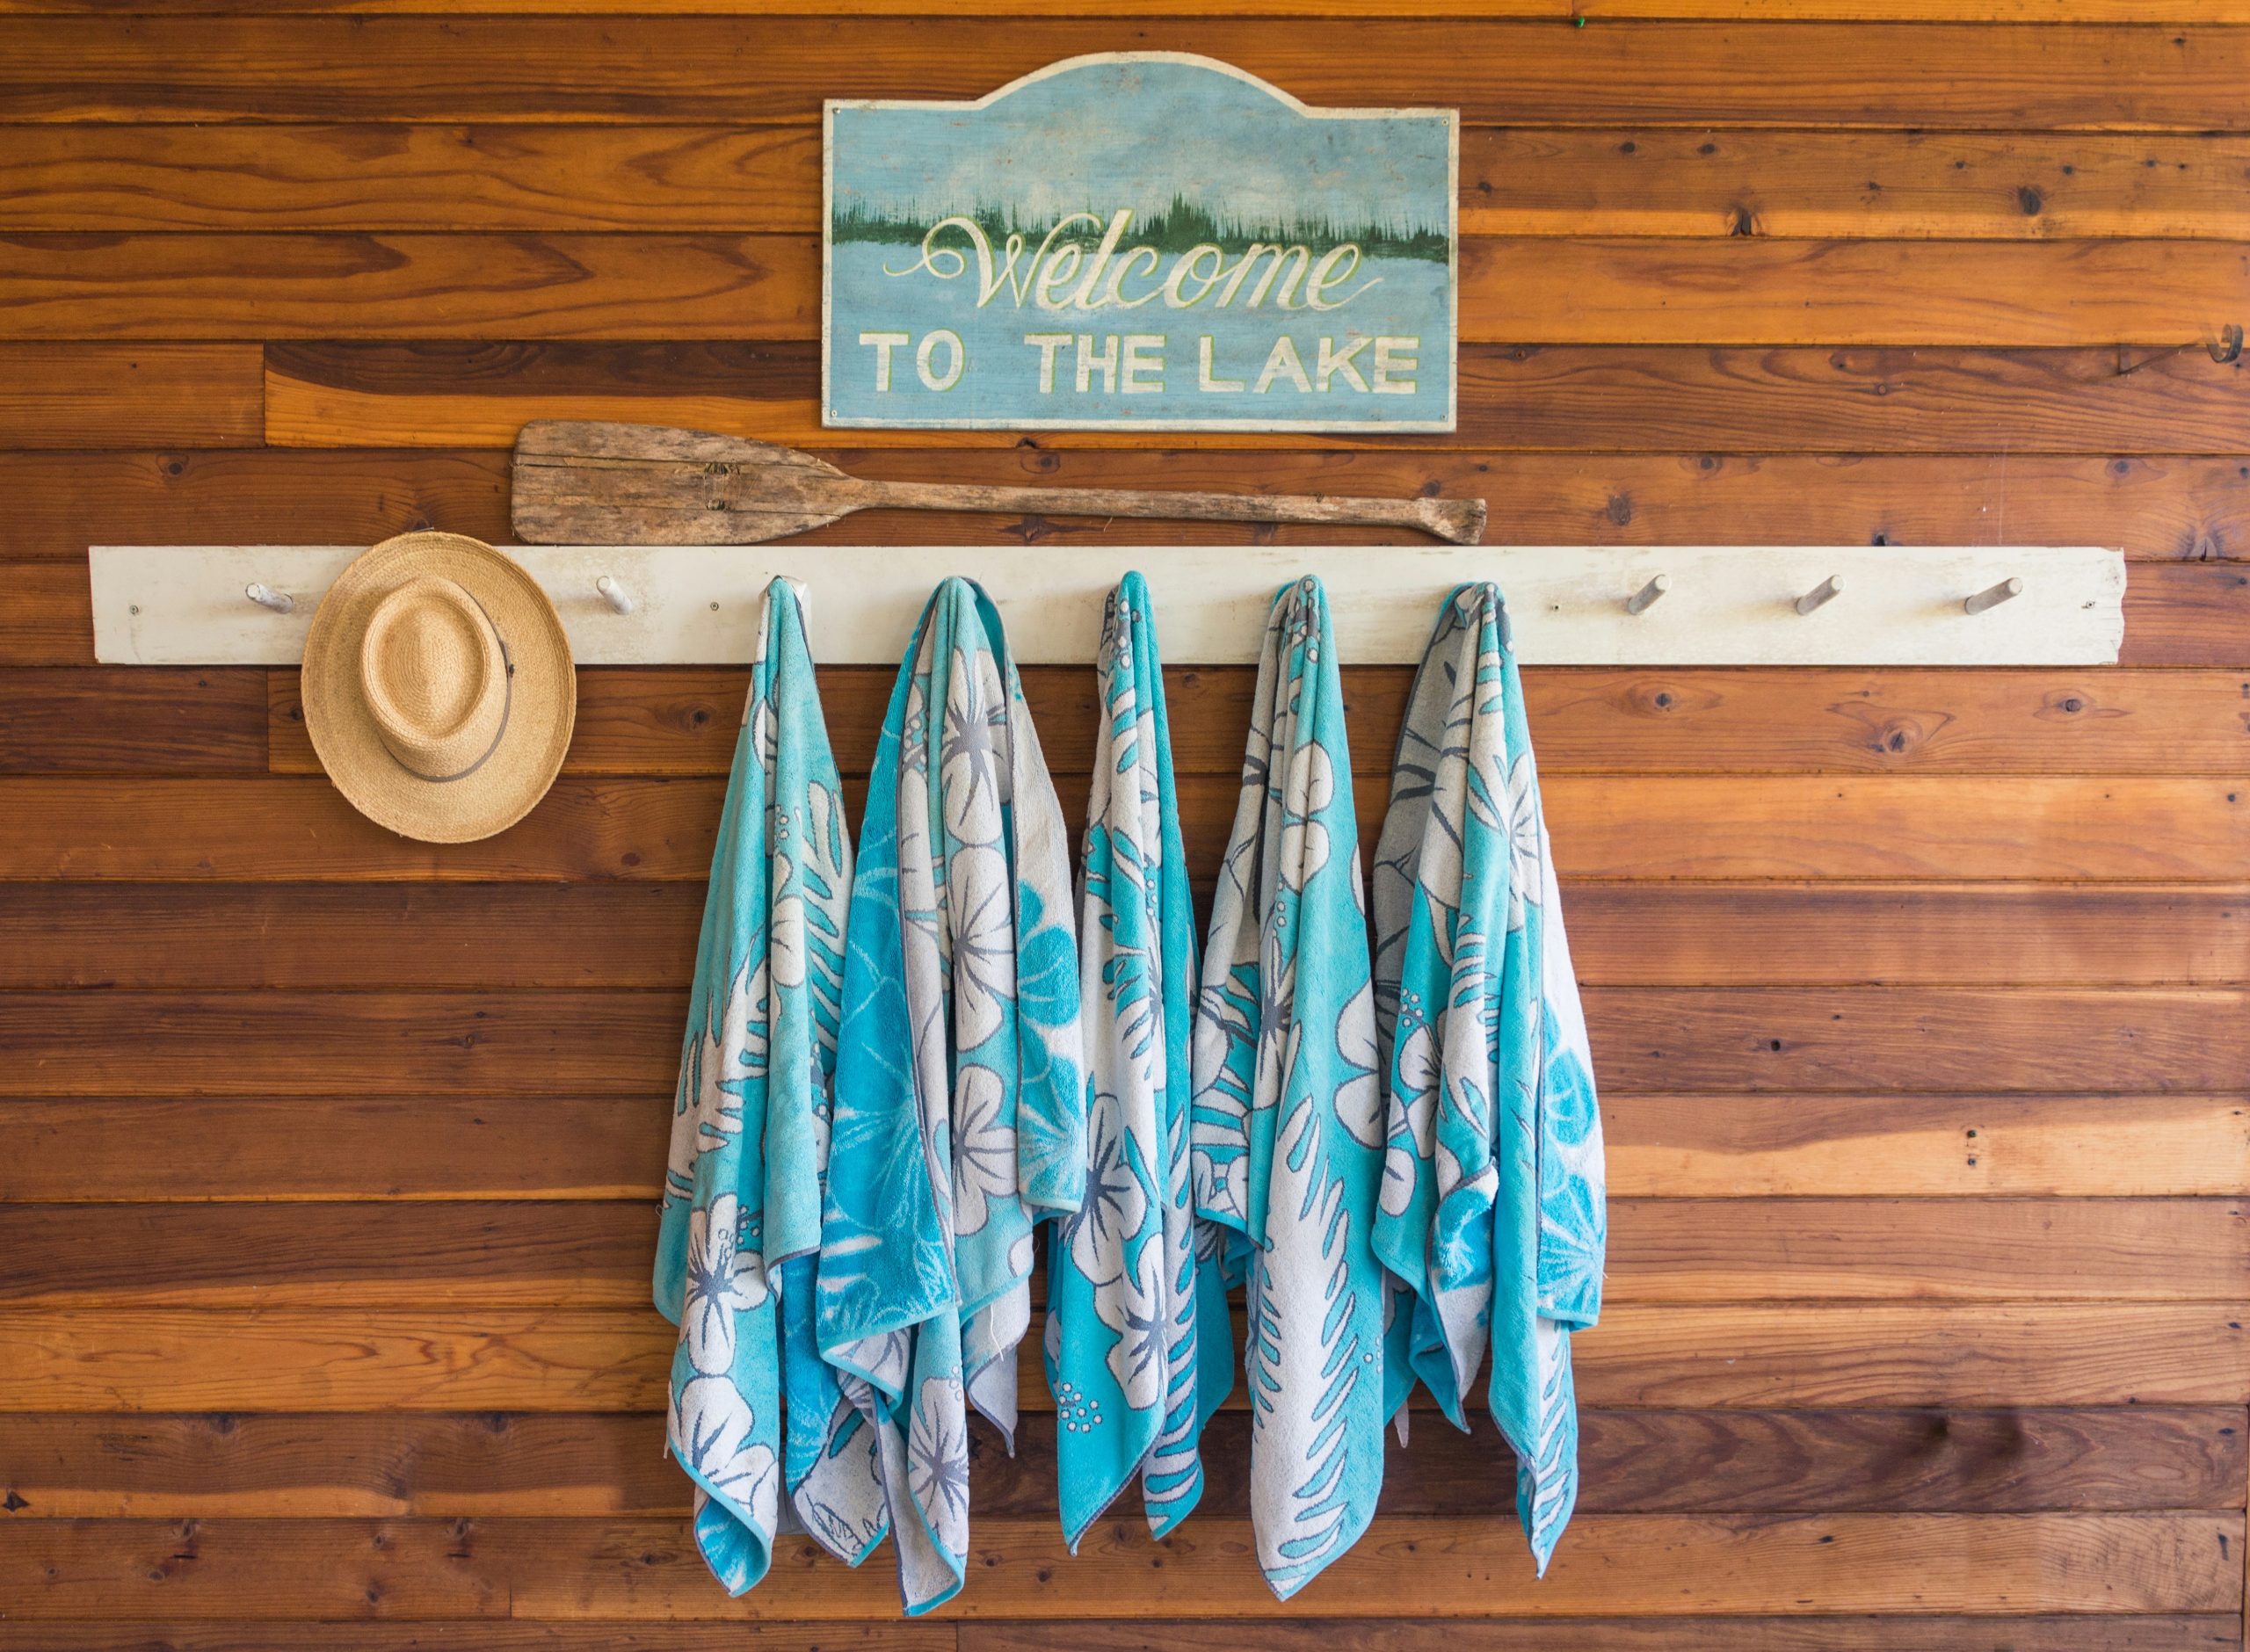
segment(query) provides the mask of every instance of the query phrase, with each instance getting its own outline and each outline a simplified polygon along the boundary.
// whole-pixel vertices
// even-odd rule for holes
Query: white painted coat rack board
[[[1267,606],[1279,586],[1310,573],[1326,583],[1341,654],[1346,663],[1410,663],[1420,658],[1440,598],[1463,581],[1493,579],[1506,595],[1519,656],[1526,664],[1767,665],[2008,665],[2114,663],[2123,637],[2123,553],[2095,547],[1601,547],[1471,546],[912,547],[786,543],[747,546],[507,547],[553,597],[580,664],[745,663],[755,641],[757,605],[773,576],[795,579],[807,593],[814,650],[821,663],[895,665],[931,588],[950,574],[978,580],[999,605],[1013,655],[1025,663],[1091,664],[1096,655],[1104,595],[1127,569],[1142,570],[1156,601],[1166,661],[1179,664],[1254,662]],[[283,664],[295,663],[321,594],[364,546],[92,547],[91,574],[97,657],[105,664]]]

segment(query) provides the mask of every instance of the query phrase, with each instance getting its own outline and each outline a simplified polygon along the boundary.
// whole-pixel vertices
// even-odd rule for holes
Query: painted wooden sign
[[[1317,109],[1215,59],[1133,52],[1074,58],[1051,65],[975,102],[831,101],[826,107],[823,417],[829,426],[1446,431],[1455,427],[1457,112],[1448,109]]]

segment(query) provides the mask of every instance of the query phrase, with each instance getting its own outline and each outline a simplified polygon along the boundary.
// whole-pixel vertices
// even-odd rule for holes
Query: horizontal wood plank
[[[559,987],[685,988],[690,981],[705,892],[693,884],[0,884],[0,989],[484,988]],[[1574,967],[1582,984],[1678,987],[1902,983],[1967,985],[2239,985],[2250,982],[2250,887],[1633,882],[1570,881],[1563,888]]]
[[[12,298],[0,315],[0,338],[814,340],[820,335],[821,243],[812,235],[741,235],[167,232],[109,234],[90,262],[87,235],[18,234],[0,239],[0,285]],[[2250,285],[2250,245],[2222,241],[2088,240],[2016,242],[1816,240],[1735,235],[1720,238],[1467,237],[1459,248],[1459,337],[1467,343],[1535,345],[2086,346],[2176,344],[2211,330],[2211,294]]]
[[[1605,777],[1559,775],[1542,786],[1559,871],[1571,878],[2069,880],[2239,883],[2250,874],[2250,791],[2223,778]],[[524,822],[495,838],[458,846],[408,842],[374,826],[323,779],[144,780],[0,777],[0,815],[21,826],[0,848],[0,880],[300,881],[699,880],[707,877],[722,789],[718,779],[562,778]],[[1231,779],[1184,776],[1177,792],[1192,875],[1208,881],[1223,856],[1238,790]],[[1354,788],[1363,844],[1375,840],[1388,793],[1383,776],[1361,775]],[[1063,815],[1074,833],[1084,808],[1085,783],[1057,776]],[[846,781],[847,803],[856,815],[860,786]]]
[[[558,1097],[512,1103],[453,1095],[229,1098],[218,1102],[142,1093],[91,1100],[38,1098],[0,1101],[0,1199],[27,1202],[98,1200],[655,1199],[661,1190],[669,1097]],[[1610,1096],[1603,1104],[1612,1198],[1878,1197],[2232,1197],[2250,1195],[2250,1104],[2239,1095],[1913,1096]]]
[[[1784,18],[1805,21],[2082,24],[2239,24],[2250,20],[2243,0],[1788,0],[1784,11],[1764,0],[1325,0],[1318,14],[1336,18],[1382,17],[1513,18],[1556,21],[1644,19],[1758,21]],[[562,14],[565,15],[768,14],[867,18],[926,13],[929,0],[182,0],[177,10],[228,15]],[[1291,18],[1305,14],[1307,0],[1077,0],[1071,16]],[[133,0],[0,0],[0,16],[111,15]],[[968,0],[956,15],[1050,18],[1054,8],[1040,0]]]
[[[687,1514],[691,1483],[665,1454],[661,1414],[227,1414],[0,1416],[0,1499],[18,1520],[67,1518],[593,1517]],[[1999,1512],[2230,1510],[2240,1505],[2246,1434],[2234,1408],[2122,1407],[2011,1410],[1587,1411],[1580,1418],[1581,1512]],[[1426,1416],[1386,1456],[1382,1505],[1388,1514],[1490,1514],[1513,1464],[1495,1431],[1481,1420],[1464,1435]],[[1055,1418],[1024,1417],[1014,1457],[981,1418],[971,1424],[973,1496],[977,1517],[1055,1515]],[[1249,1513],[1250,1417],[1232,1411],[1213,1417],[1201,1439],[1205,1482],[1199,1515],[1239,1518]]]
[[[467,1096],[671,1095],[677,1075],[684,992],[612,990],[152,993],[18,992],[0,995],[0,1044],[12,1058],[0,1071],[0,1097],[120,1096],[145,1090],[153,1071],[174,1094],[210,1096],[348,1095],[421,1086]],[[1583,994],[1596,1072],[1610,1095],[1692,1089],[1719,1092],[1981,1091],[2210,1091],[2239,1085],[2250,1064],[2250,993],[2231,989],[1594,988]]]
[[[266,672],[243,668],[30,670],[0,669],[0,773],[100,772],[177,775],[251,774],[268,770]]]
[[[2119,547],[2131,561],[2250,559],[2250,462],[2232,459],[1972,453],[1845,457],[1697,453],[1555,454],[1409,448],[1268,451],[1252,468],[1223,450],[1055,447],[819,448],[823,457],[851,472],[884,480],[1486,497],[1492,511],[1484,541],[1493,544],[1978,544],[2004,538],[2025,545],[2095,544]],[[374,449],[0,453],[0,486],[14,504],[6,554],[14,560],[83,563],[90,544],[370,543],[410,528],[437,526],[500,544],[509,540],[507,456],[487,449]],[[964,513],[861,512],[806,538],[845,544],[1390,543],[1411,538],[1404,531]]]
[[[793,126],[547,125],[52,126],[18,132],[0,160],[0,228],[11,232],[233,231],[818,233],[821,194],[819,130],[809,120]],[[2239,138],[2086,134],[1528,128],[1469,127],[1461,134],[1460,230],[1470,235],[1620,235],[1987,239],[2250,237],[2250,210],[2238,187],[2250,149]]]
[[[1730,1306],[1627,1305],[1606,1309],[1600,1325],[1573,1341],[1579,1399],[1589,1408],[1799,1408],[2245,1403],[2250,1393],[2243,1319],[2250,1305],[2233,1303],[1781,1303]],[[135,1307],[0,1309],[0,1410],[647,1410],[663,1404],[676,1333],[653,1309],[201,1309]],[[1020,1402],[1027,1411],[1052,1410],[1034,1348],[1020,1364]]]
[[[1610,1195],[1732,1198],[1767,1195],[1801,1197],[1877,1191],[1893,1194],[1975,1196],[2237,1194],[2250,1191],[2250,1103],[2239,1097],[1976,1096],[1957,1097],[1746,1098],[1610,1097],[1604,1105]]]
[[[1291,1604],[1276,1603],[1252,1563],[1246,1520],[1193,1520],[1159,1547],[1136,1521],[1106,1521],[1070,1556],[1053,1522],[994,1518],[975,1524],[968,1561],[972,1583],[946,1612],[953,1617],[1158,1617],[1196,1612],[1242,1617],[1381,1614],[1392,1609],[1401,1567],[1412,1568],[1419,1606],[1433,1617],[1785,1612],[1814,1591],[1832,1612],[2148,1612],[2232,1609],[2243,1597],[2240,1514],[1583,1516],[1544,1578],[1535,1579],[1513,1521],[1385,1516]],[[732,1602],[713,1583],[679,1521],[30,1522],[0,1555],[0,1581],[23,1618],[278,1616],[461,1618],[870,1618],[896,1612],[896,1583],[886,1554],[853,1572],[816,1550],[809,1539],[783,1539],[764,1585]]]
[[[1073,1623],[1070,1644],[1088,1652],[1296,1652],[1348,1644],[1368,1652],[1961,1652],[1970,1647],[2032,1652],[2239,1652],[2239,1615],[2219,1614],[1980,1615],[1613,1618],[1571,1619],[1184,1619]],[[0,1652],[954,1652],[958,1631],[962,1652],[1050,1652],[1055,1633],[1035,1622],[873,1624],[662,1623],[644,1627],[613,1620],[574,1624],[425,1620],[399,1622],[207,1621],[0,1624]]]
[[[2228,773],[2250,762],[2250,672],[2116,670],[1728,670],[1559,668],[1528,669],[1523,691],[1542,774],[1659,772]],[[577,676],[577,720],[566,773],[721,776],[732,766],[748,668],[582,668]],[[1256,679],[1250,667],[1192,666],[1165,671],[1173,762],[1182,774],[1238,775]],[[1097,717],[1093,670],[1031,665],[1021,675],[1049,769],[1060,777],[1090,769]],[[817,679],[826,728],[840,770],[857,774],[871,764],[895,673],[883,668],[824,667]],[[1390,770],[1412,674],[1412,667],[1346,667],[1344,700],[1355,775],[1379,775]],[[320,763],[303,726],[298,673],[277,669],[272,674],[271,769],[277,773],[318,774]],[[84,744],[98,754],[102,731],[92,729]]]
[[[2114,350],[1869,349],[1466,345],[1460,351],[1460,427],[1446,437],[1337,438],[1337,446],[1608,453],[1659,451],[1828,453],[2241,454],[2250,375],[2192,351],[2120,374],[2137,358]],[[267,347],[266,439],[282,446],[510,447],[525,421],[543,417],[607,418],[672,424],[815,447],[831,438],[819,423],[817,351],[802,343],[543,344],[280,342]],[[1301,438],[1151,431],[1136,444],[1168,448],[1297,448]],[[1040,433],[1039,449],[1136,445],[1106,431]],[[948,446],[1022,447],[1020,432],[947,432]],[[863,431],[856,446],[923,446],[925,433]]]
[[[329,1206],[316,1214],[290,1205],[0,1205],[0,1301],[20,1306],[307,1307],[639,1307],[648,1297],[657,1223],[648,1201],[571,1204],[395,1202]],[[2238,1294],[2250,1263],[2250,1207],[2239,1199],[1618,1199],[1611,1200],[1607,1301],[1617,1305],[1782,1301],[2225,1301]],[[651,1108],[648,1128],[663,1129],[662,1109]]]
[[[87,18],[0,20],[0,119],[18,120],[624,120],[689,108],[705,120],[758,122],[817,115],[824,98],[975,98],[1049,62],[1119,47],[1115,26],[1098,19],[1018,18],[1000,31],[972,17],[896,18],[874,31],[856,18],[668,17],[620,31],[598,18],[149,18],[125,31]],[[1850,24],[1652,22],[1567,31],[1549,21],[1303,20],[1280,31],[1251,20],[1150,19],[1133,46],[1203,54],[1244,68],[1313,105],[1408,102],[1456,106],[1471,123],[1708,126],[1717,111],[1732,125],[2238,131],[2250,127],[2240,85],[2250,41],[2233,28],[2090,25],[2063,30],[1903,24],[1883,31],[1882,76],[1869,76],[1866,32]],[[1401,66],[1388,81],[1368,66]]]
[[[251,446],[261,439],[263,412],[261,354],[257,344],[0,343],[0,380],[9,390],[0,400],[0,447],[44,449],[128,447],[167,444],[202,447]]]

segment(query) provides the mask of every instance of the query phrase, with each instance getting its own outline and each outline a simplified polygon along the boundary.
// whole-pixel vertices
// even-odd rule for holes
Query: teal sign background
[[[831,101],[826,107],[826,217],[824,236],[824,420],[829,426],[1446,431],[1455,427],[1456,111],[1314,109],[1216,60],[1172,54],[1115,54],[1056,62],[976,102]]]

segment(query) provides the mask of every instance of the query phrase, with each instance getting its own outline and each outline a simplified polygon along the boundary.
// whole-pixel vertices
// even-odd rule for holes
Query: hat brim
[[[338,790],[369,819],[405,837],[436,843],[470,842],[494,835],[522,819],[549,789],[567,754],[575,721],[575,672],[568,641],[550,598],[518,563],[479,540],[446,533],[420,531],[386,540],[356,559],[329,589],[313,619],[303,655],[301,697],[306,726],[322,764]],[[483,605],[505,648],[512,669],[508,718],[497,746],[472,772],[447,780],[428,780],[403,766],[384,743],[362,695],[360,648],[371,615],[384,596],[405,579],[431,574],[456,581]]]

